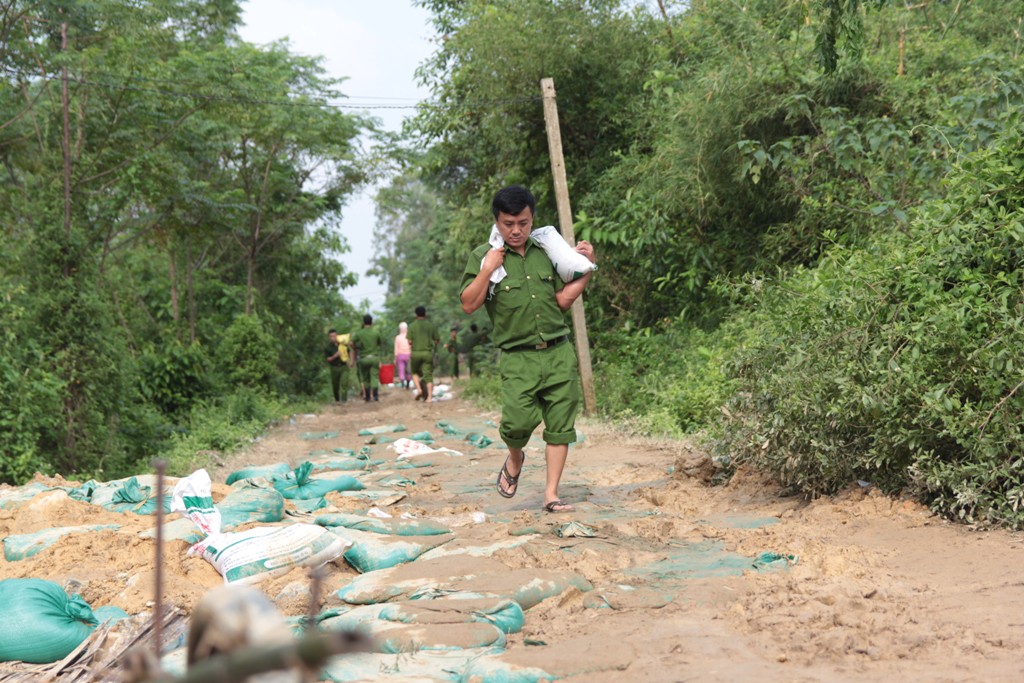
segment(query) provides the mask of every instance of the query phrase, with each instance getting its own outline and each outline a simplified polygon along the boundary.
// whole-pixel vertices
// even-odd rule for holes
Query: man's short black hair
[[[424,306],[417,306],[415,310],[415,314],[419,317],[424,317],[426,314],[426,310]]]
[[[363,324],[366,325],[372,325],[372,316],[369,314],[365,314],[363,317]]]
[[[337,334],[337,330],[334,328],[332,328],[328,330],[328,334]]]
[[[517,215],[527,208],[531,209],[531,215],[536,213],[536,200],[529,190],[519,185],[512,185],[501,189],[497,192],[492,201],[492,213],[496,220],[501,212],[511,215]]]

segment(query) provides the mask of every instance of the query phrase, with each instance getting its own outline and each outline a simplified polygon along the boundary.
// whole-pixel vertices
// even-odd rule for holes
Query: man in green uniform
[[[356,351],[358,357],[357,366],[362,395],[365,401],[373,400],[379,402],[379,376],[380,358],[383,353],[384,346],[382,336],[372,325],[372,315],[366,314],[363,319],[363,326],[352,335],[352,344]]]
[[[543,421],[547,472],[543,508],[549,512],[563,512],[575,509],[558,498],[558,487],[568,454],[568,445],[576,439],[575,418],[579,404],[578,365],[564,313],[582,293],[592,273],[587,273],[569,283],[562,283],[546,253],[530,238],[536,203],[530,191],[518,185],[500,189],[491,203],[497,230],[504,243],[500,249],[484,243],[474,251],[467,264],[462,281],[461,300],[464,311],[469,315],[484,305],[492,323],[492,341],[501,351],[499,369],[502,381],[502,417],[499,433],[510,451],[497,478],[497,491],[507,499],[515,495],[523,464],[525,447],[534,429]],[[592,262],[595,254],[590,244],[581,240],[574,249]],[[505,278],[492,283],[492,275],[503,267]]]
[[[431,321],[427,320],[425,307],[419,305],[415,310],[416,319],[408,326],[407,336],[411,349],[410,369],[415,387],[419,390],[415,400],[423,400],[428,403],[432,402],[433,382],[433,357],[436,346],[439,340],[439,335],[436,327]]]
[[[328,333],[329,340],[325,348],[326,361],[330,368],[331,386],[335,402],[346,402],[348,394],[349,384],[350,334],[338,335],[336,329],[330,329]]]
[[[450,359],[450,371],[449,375],[453,381],[460,378],[460,352],[458,340],[458,327],[452,327],[450,331],[450,336],[448,342],[444,345],[444,349],[448,352]]]
[[[477,363],[479,359],[479,352],[477,348],[482,342],[485,336],[479,329],[477,323],[472,323],[468,331],[464,333],[462,341],[459,349],[466,359],[468,369],[470,377],[476,377],[476,373]]]

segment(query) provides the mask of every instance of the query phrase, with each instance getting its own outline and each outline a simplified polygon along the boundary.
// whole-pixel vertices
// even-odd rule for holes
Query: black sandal
[[[517,491],[518,480],[522,473],[522,468],[525,463],[525,453],[524,453],[519,475],[512,476],[507,469],[508,455],[499,473],[496,485],[499,494],[506,498],[513,498]],[[502,477],[505,478],[508,484],[508,493],[502,486]]]
[[[555,514],[575,511],[575,507],[571,504],[565,503],[558,499],[551,501],[543,506],[543,510],[548,513],[555,513]]]

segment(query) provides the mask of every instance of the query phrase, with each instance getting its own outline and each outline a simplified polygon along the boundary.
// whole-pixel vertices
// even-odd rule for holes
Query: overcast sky
[[[428,11],[414,6],[410,0],[249,0],[243,5],[245,26],[240,30],[242,38],[251,43],[264,44],[283,38],[289,39],[291,51],[299,54],[325,57],[324,65],[331,76],[348,78],[341,88],[351,103],[363,106],[412,106],[429,94],[415,83],[414,70],[434,51]],[[375,220],[371,189],[358,197],[345,209],[341,230],[353,251],[341,258],[348,268],[359,276],[359,285],[344,291],[346,297],[356,305],[368,298],[376,309],[383,305],[385,286],[364,275],[373,252],[372,235]],[[380,119],[387,130],[400,131],[403,117],[413,115],[413,109],[366,109],[368,113]]]

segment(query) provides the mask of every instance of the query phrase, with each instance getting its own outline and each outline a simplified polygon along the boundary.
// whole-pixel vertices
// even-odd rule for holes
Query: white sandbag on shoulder
[[[597,270],[598,266],[568,244],[554,226],[546,226],[539,228],[534,228],[529,236],[543,249],[562,280],[567,283],[582,277],[585,273]],[[489,240],[490,246],[495,249],[501,249],[504,245],[504,241],[496,225],[493,225]],[[508,275],[502,265],[492,273],[490,280],[490,291]]]
[[[188,550],[190,556],[200,555],[212,564],[224,578],[226,583],[250,584],[285,573],[297,566],[308,567],[318,567],[341,556],[351,543],[320,526],[299,523],[281,527],[258,527],[246,531],[211,534]]]
[[[582,277],[585,273],[597,270],[597,265],[581,254],[568,244],[555,227],[550,226],[533,229],[531,236],[538,245],[544,250],[559,276],[566,283]]]

